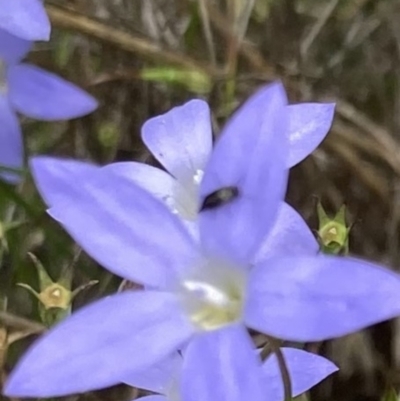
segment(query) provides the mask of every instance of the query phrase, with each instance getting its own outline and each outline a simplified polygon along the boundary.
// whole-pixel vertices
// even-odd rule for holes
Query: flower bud
[[[336,255],[344,255],[348,254],[349,248],[349,234],[351,227],[347,227],[345,216],[345,205],[342,206],[334,217],[328,216],[320,203],[318,203],[317,208],[319,223],[318,236],[322,253]]]
[[[73,291],[71,291],[72,276],[72,269],[69,267],[62,272],[61,276],[57,282],[53,281],[42,264],[34,255],[29,253],[29,255],[33,262],[36,268],[38,273],[40,292],[38,292],[28,285],[24,283],[18,283],[18,285],[26,289],[35,296],[38,300],[39,313],[42,321],[47,327],[49,327],[62,320],[71,313],[71,305],[74,298],[81,291],[97,283],[97,281],[91,281],[79,287]]]

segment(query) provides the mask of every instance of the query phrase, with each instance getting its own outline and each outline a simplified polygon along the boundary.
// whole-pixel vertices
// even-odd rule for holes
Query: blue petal
[[[184,224],[194,238],[198,239],[198,225],[196,220],[186,219],[182,216],[191,216],[196,215],[197,210],[193,210],[193,203],[198,200],[192,198],[193,193],[190,192],[190,188],[185,187],[171,175],[160,169],[142,163],[134,162],[120,162],[118,163],[113,163],[103,167],[104,170],[109,171],[126,178],[135,184],[145,189],[157,198],[163,201],[173,213],[177,214],[181,217]]]
[[[335,103],[305,103],[288,106],[289,114],[289,134],[290,148],[287,166],[292,167],[300,162],[313,152],[323,140],[326,136],[331,127],[333,120],[335,107]]]
[[[142,132],[142,139],[151,152],[170,173],[179,180],[183,182],[192,179],[197,170],[203,170],[211,152],[212,146],[212,137],[210,112],[207,103],[201,100],[196,99],[188,102],[181,106],[174,108],[162,115],[150,119],[143,125]]]
[[[258,401],[265,401],[261,362],[254,350],[254,346],[247,332],[242,325],[233,325],[222,329],[201,334],[190,342],[185,353],[181,384],[182,390],[182,399],[188,401],[241,401],[245,400]]]
[[[11,1],[2,1],[0,9],[0,28],[20,38],[32,41],[41,40],[49,40],[51,27],[43,4],[41,0],[13,0]]]
[[[290,374],[292,389],[292,396],[295,397],[307,391],[330,375],[339,369],[330,361],[322,357],[299,349],[291,348],[281,348]],[[265,381],[268,385],[265,394],[265,400],[272,401],[283,401],[284,397],[284,392],[280,369],[275,355],[271,355],[265,362],[263,366]]]
[[[239,262],[248,263],[275,222],[278,210],[286,190],[288,173],[286,166],[288,150],[286,124],[287,118],[286,96],[282,85],[274,84],[265,87],[254,95],[232,116],[218,140],[206,169],[200,190],[202,200],[221,188],[233,186],[238,188],[239,196],[222,206],[202,211],[199,218],[201,239],[206,249],[211,253],[235,259]]]
[[[338,337],[355,332],[371,325],[400,315],[400,277],[389,270],[357,259],[341,257],[321,256],[312,257],[286,257],[278,258],[256,266],[252,271],[249,279],[248,296],[245,312],[245,320],[250,327],[278,338],[302,342],[323,340]]]
[[[61,223],[69,233],[86,252],[105,267],[116,274],[138,283],[159,287],[174,282],[179,274],[191,267],[198,255],[192,239],[178,218],[169,211],[166,206],[146,191],[125,178],[106,170],[101,169],[82,182],[79,202],[76,202],[75,191],[64,194],[64,202],[49,210],[50,215]]]
[[[256,263],[261,263],[269,258],[284,256],[298,256],[296,255],[310,256],[317,255],[319,248],[318,243],[307,225],[303,219],[291,206],[286,203],[282,203],[278,213],[277,219],[271,231],[264,240],[256,256]]]
[[[61,78],[56,75],[29,64],[20,64],[9,68],[8,77],[9,91],[10,101],[17,110],[23,114],[29,117],[41,120],[49,121],[69,119],[84,116],[94,111],[98,106],[97,101],[90,95],[75,85]]]
[[[18,169],[23,169],[23,145],[21,129],[17,117],[9,104],[7,97],[0,95],[0,127],[1,125],[0,134],[0,166]],[[0,171],[0,177],[12,183],[16,183],[20,181],[21,177],[18,175],[10,172]]]
[[[145,189],[159,199],[162,200],[169,197],[173,197],[175,188],[178,184],[176,180],[171,175],[160,169],[143,163],[135,162],[120,162],[116,163],[112,163],[102,168],[105,170],[126,178],[135,184]]]
[[[80,180],[84,180],[84,178],[100,168],[93,164],[75,160],[67,159],[61,159],[43,156],[31,157],[29,162],[32,175],[36,185],[42,197],[48,206],[52,207],[64,202],[64,194],[66,193],[70,196],[74,196],[77,201],[82,191]]]
[[[38,340],[21,359],[5,384],[4,394],[11,397],[53,397],[98,389],[119,383],[120,378],[135,370],[146,369],[177,349],[189,339],[193,333],[192,326],[181,313],[180,304],[173,295],[167,293],[146,291],[134,291],[107,297],[84,308],[75,313]]]
[[[1,62],[6,62],[4,63],[11,64],[16,63],[22,59],[25,55],[31,49],[33,42],[22,39],[11,34],[4,30],[0,29],[0,56]]]
[[[173,352],[171,355],[159,362],[144,370],[140,371],[131,372],[123,378],[119,379],[123,382],[134,387],[166,395],[173,382],[180,374],[182,367],[182,356],[177,352]]]

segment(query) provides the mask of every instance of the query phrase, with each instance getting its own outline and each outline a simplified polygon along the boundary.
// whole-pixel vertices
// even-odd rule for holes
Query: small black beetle
[[[228,186],[219,189],[206,196],[200,208],[199,213],[205,210],[212,209],[222,206],[230,202],[239,196],[239,189],[234,186]]]

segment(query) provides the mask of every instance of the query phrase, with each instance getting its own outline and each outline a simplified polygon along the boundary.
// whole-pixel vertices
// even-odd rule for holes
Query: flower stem
[[[284,401],[292,401],[292,386],[290,376],[286,362],[284,356],[280,347],[279,341],[267,335],[267,337],[270,347],[272,351],[276,356],[278,364],[281,374],[284,390]]]

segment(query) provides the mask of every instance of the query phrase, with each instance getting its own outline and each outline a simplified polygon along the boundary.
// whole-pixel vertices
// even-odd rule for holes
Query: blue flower
[[[84,91],[73,84],[53,74],[35,66],[19,62],[30,49],[32,42],[21,39],[0,29],[0,123],[2,127],[0,135],[0,166],[19,169],[23,166],[23,147],[21,130],[16,113],[18,112],[32,118],[48,121],[61,120],[79,117],[88,114],[97,108],[97,101]],[[18,177],[14,174],[8,173],[2,173],[3,177],[11,181],[17,181]]]
[[[105,167],[141,186],[166,203],[172,211],[182,218],[187,226],[196,237],[197,233],[197,220],[199,205],[198,192],[207,162],[212,150],[212,133],[210,111],[206,102],[196,99],[188,102],[182,106],[176,107],[163,115],[148,120],[143,126],[142,137],[149,149],[165,168],[167,172],[145,164],[136,162],[125,162],[113,163]],[[310,154],[326,136],[332,123],[335,104],[331,103],[305,103],[287,106],[289,125],[288,133],[289,145],[289,152],[286,165],[291,168]],[[38,189],[49,206],[56,204],[58,195],[75,187],[79,191],[81,186],[77,183],[74,166],[79,170],[84,167],[81,162],[53,159],[46,157],[36,157],[31,160],[31,167]],[[288,242],[293,243],[297,241],[297,245],[288,247],[292,254],[312,250],[317,252],[318,248],[310,238],[298,237],[298,231],[293,228],[304,225],[303,220],[294,209],[282,202],[272,234],[272,238],[262,247],[264,252],[267,247],[277,250]]]
[[[41,0],[14,0],[10,1],[2,1],[0,9],[0,29],[5,31],[19,38],[32,41],[45,40],[49,40],[51,27],[43,4]]]
[[[124,382],[134,387],[151,391],[159,395],[143,396],[142,401],[176,401],[183,398],[186,400],[211,399],[204,394],[211,388],[217,393],[219,388],[227,393],[232,385],[232,379],[228,374],[216,377],[210,382],[205,382],[203,378],[208,378],[213,375],[205,373],[202,369],[213,369],[207,364],[201,364],[192,374],[197,376],[198,384],[196,393],[193,389],[187,389],[182,398],[180,386],[185,357],[175,351],[174,353],[145,371],[130,374]],[[292,389],[292,396],[296,397],[312,388],[327,377],[339,369],[331,362],[320,356],[296,348],[281,348],[289,372]],[[263,376],[263,392],[265,401],[282,401],[284,397],[284,391],[279,367],[275,355],[271,355],[262,365],[259,374]],[[219,399],[217,395],[213,399]]]
[[[22,358],[5,385],[5,394],[12,396],[50,397],[86,391],[112,385],[136,371],[146,370],[178,349],[186,348],[180,387],[184,396],[189,398],[188,389],[204,389],[202,400],[264,400],[260,361],[256,358],[247,327],[277,338],[302,342],[315,341],[341,336],[400,314],[400,278],[386,269],[356,259],[321,256],[295,256],[279,255],[254,262],[261,244],[272,228],[286,191],[288,150],[286,130],[288,117],[286,98],[282,85],[276,83],[257,92],[229,120],[207,163],[199,190],[200,203],[222,188],[235,187],[238,195],[221,205],[199,212],[199,239],[195,239],[177,216],[170,212],[166,205],[130,180],[110,170],[73,166],[82,191],[57,191],[57,204],[48,211],[92,257],[115,274],[145,285],[145,290],[112,295],[83,308],[42,337]],[[216,377],[234,383],[229,387],[218,383]]]

